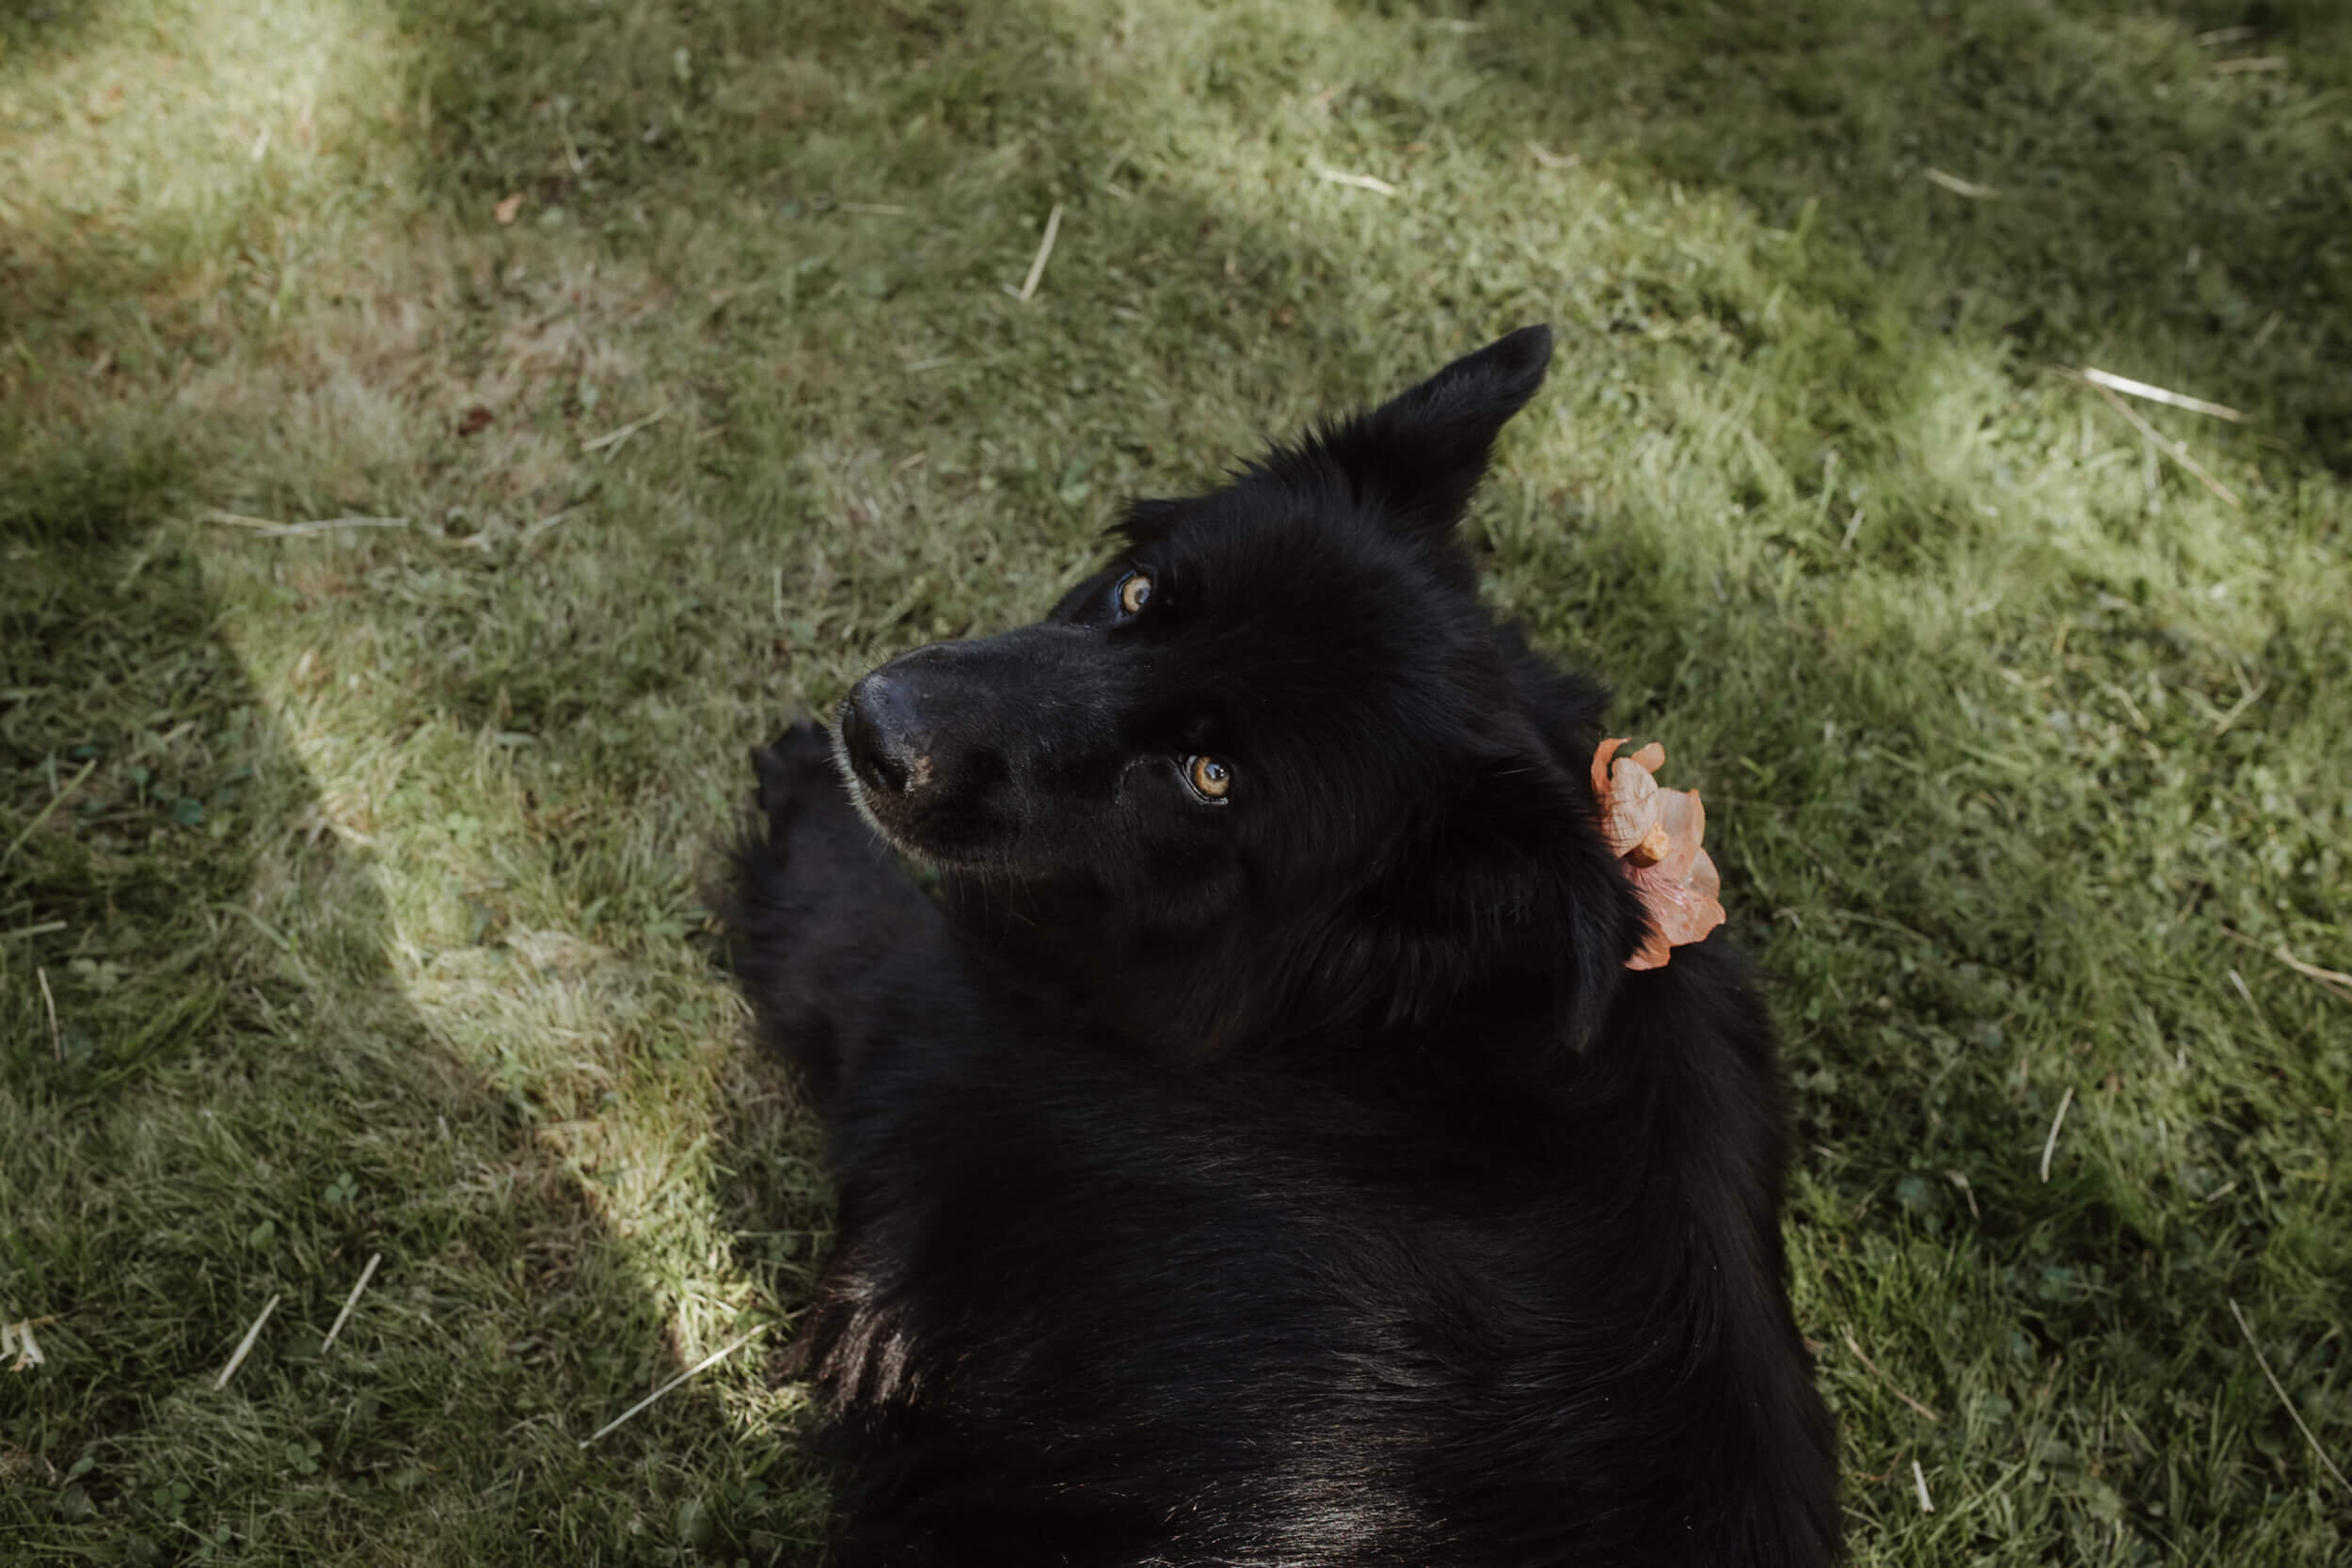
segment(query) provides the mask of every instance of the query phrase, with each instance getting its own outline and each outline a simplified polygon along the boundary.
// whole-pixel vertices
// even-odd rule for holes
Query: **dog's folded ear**
[[[1147,547],[1163,541],[1198,504],[1197,499],[1168,499],[1143,498],[1131,500],[1111,531],[1133,546]]]
[[[1136,1004],[1132,1025],[1196,1056],[1216,1055],[1260,1039],[1328,1027],[1427,1028],[1470,999],[1541,990],[1555,1046],[1572,1053],[1589,1044],[1623,982],[1645,920],[1640,900],[1600,835],[1591,794],[1561,769],[1532,757],[1495,758],[1449,808],[1372,868],[1361,885],[1321,917],[1298,922],[1277,911],[1231,922],[1212,939],[1217,956],[1205,962],[1197,953],[1168,969],[1166,986],[1126,985],[1119,1000]]]
[[[1456,524],[1487,467],[1494,442],[1502,425],[1531,400],[1545,379],[1552,353],[1552,336],[1548,325],[1525,326],[1461,358],[1376,408],[1317,433],[1295,454],[1278,454],[1268,467],[1279,472],[1299,460],[1343,479],[1353,492],[1410,531],[1440,536]]]
[[[1512,974],[1548,976],[1561,1044],[1579,1049],[1588,1040],[1615,991],[1640,934],[1641,905],[1594,825],[1593,808],[1575,782],[1549,766],[1528,762],[1497,765],[1483,774],[1416,851],[1407,855],[1359,918],[1385,937],[1384,970],[1395,988],[1389,1008],[1398,1022],[1434,1017],[1455,1000]]]

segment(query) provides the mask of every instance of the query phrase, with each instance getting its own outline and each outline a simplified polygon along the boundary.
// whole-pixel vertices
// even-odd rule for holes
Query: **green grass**
[[[1530,319],[1556,324],[1559,361],[1469,526],[1498,602],[1618,685],[1626,732],[1666,740],[1671,782],[1705,788],[1737,931],[1772,967],[1801,1120],[1794,1290],[1841,1422],[1861,1563],[2352,1562],[2352,1511],[2257,1368],[2235,1301],[2305,1423],[2352,1465],[2352,1001],[2279,959],[2352,970],[2352,538],[2351,18],[2329,1],[1825,0],[1807,8],[1504,0],[1464,13],[1346,0],[773,6],[747,0],[95,0],[0,19],[0,1321],[37,1320],[45,1365],[0,1375],[0,1557],[10,1562],[483,1563],[813,1560],[824,1506],[780,1354],[826,1233],[813,1129],[745,1045],[693,892],[743,793],[742,749],[891,650],[1031,617],[1089,557],[1120,496],[1208,483],[1227,456]],[[2243,425],[2144,408],[2244,503],[2227,505],[2059,368],[2091,364],[2238,406]],[[766,1337],[586,1450],[578,1442],[691,1362],[760,1323]],[[217,516],[397,516],[407,526],[270,536]],[[1012,300],[1055,202],[1065,214],[1036,299]],[[322,1336],[372,1254],[386,1261],[331,1351]],[[280,1304],[225,1392],[214,1378],[271,1298]]]

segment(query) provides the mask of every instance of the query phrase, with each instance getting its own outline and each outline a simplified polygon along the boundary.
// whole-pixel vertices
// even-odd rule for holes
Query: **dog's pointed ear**
[[[1353,491],[1407,527],[1427,534],[1442,534],[1458,522],[1490,461],[1492,446],[1502,425],[1531,400],[1545,379],[1552,352],[1552,335],[1546,325],[1525,326],[1454,362],[1380,406],[1316,435],[1304,452],[1344,477]]]

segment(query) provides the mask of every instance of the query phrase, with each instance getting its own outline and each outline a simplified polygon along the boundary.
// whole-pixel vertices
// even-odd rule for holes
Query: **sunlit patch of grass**
[[[32,1550],[281,1560],[660,1560],[811,1553],[822,1479],[792,1449],[800,1396],[751,1348],[582,1453],[575,1441],[754,1321],[781,1344],[826,1237],[814,1133],[773,1072],[746,1060],[693,889],[739,805],[742,749],[897,647],[1028,618],[1089,559],[1119,497],[1212,483],[1227,457],[1526,320],[1555,323],[1561,358],[1469,526],[1498,603],[1617,683],[1626,718],[1708,791],[1740,929],[1774,971],[1804,1132],[1791,1233],[1800,1311],[1844,1422],[1862,1561],[2316,1561],[2343,1549],[2341,1513],[2236,1331],[2237,1300],[2322,1440],[2345,1446],[2347,1005],[2274,956],[2347,968],[2342,714],[2352,688],[2344,513],[2343,133],[2330,105],[2352,49],[2331,10],[2280,6],[2248,44],[2291,69],[2221,71],[2195,20],[2151,2],[1658,16],[1629,4],[1442,11],[1315,4],[814,7],[119,0],[74,22],[0,21],[0,847],[25,836],[0,874],[0,1318],[56,1313],[50,1367],[0,1379],[0,1528]],[[2060,369],[2090,362],[2236,404],[2244,428],[2150,408],[2245,504],[2225,505]],[[372,1252],[387,1264],[330,1357],[310,1352]],[[210,1381],[271,1294],[286,1300],[227,1394]],[[1035,299],[1012,299],[1057,202],[1064,218]],[[278,537],[251,523],[400,519]]]
[[[393,132],[419,107],[407,89],[414,45],[372,0],[278,0],[252,6],[200,0],[99,0],[43,33],[17,23],[24,63],[0,58],[0,218],[8,224],[8,286],[25,311],[10,324],[18,344],[11,384],[70,374],[139,376],[155,359],[226,352],[220,334],[252,333],[273,319],[345,234],[366,233],[402,201],[405,144]]]

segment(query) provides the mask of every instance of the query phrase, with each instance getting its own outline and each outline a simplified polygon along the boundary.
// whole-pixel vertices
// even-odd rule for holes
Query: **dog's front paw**
[[[814,720],[803,719],[791,724],[774,741],[753,752],[752,758],[757,782],[756,804],[773,832],[782,832],[796,816],[812,806],[850,811],[845,782],[834,760],[834,736]]]
[[[916,958],[918,971],[943,968],[949,959],[938,912],[856,810],[849,784],[834,765],[831,733],[804,720],[753,754],[761,828],[738,844],[727,904],[734,961],[767,1037],[801,1066],[820,1099],[831,1092],[869,1002],[866,994],[877,967]]]
[[[865,901],[878,878],[892,884],[908,880],[882,838],[860,814],[853,797],[856,787],[835,765],[832,733],[805,719],[791,725],[773,742],[753,752],[761,843],[749,847],[772,892],[787,894],[787,903],[817,910],[835,900]]]

